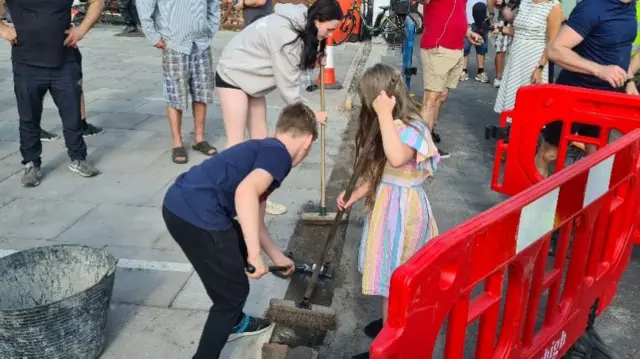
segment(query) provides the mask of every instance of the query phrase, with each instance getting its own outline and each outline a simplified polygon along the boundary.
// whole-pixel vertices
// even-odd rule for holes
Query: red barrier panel
[[[585,331],[593,307],[599,314],[613,299],[621,276],[629,262],[637,214],[640,209],[640,130],[636,130],[601,150],[434,239],[394,272],[391,283],[389,317],[384,327],[371,346],[371,359],[431,359],[441,327],[447,321],[444,343],[444,359],[461,359],[467,342],[466,330],[474,322],[479,321],[475,359],[518,358],[554,359],[561,357]],[[551,233],[559,230],[554,263],[547,263]],[[535,329],[543,293],[548,292],[542,327]],[[482,293],[472,298],[472,291],[478,284],[483,284]],[[559,223],[554,220],[560,210],[567,216]]]

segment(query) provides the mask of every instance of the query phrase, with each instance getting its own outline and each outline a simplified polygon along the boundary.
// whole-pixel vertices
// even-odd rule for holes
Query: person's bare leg
[[[244,141],[247,124],[249,100],[247,94],[240,90],[236,89],[222,88],[218,88],[218,92],[220,100],[223,119],[227,139],[226,148],[231,147]]]
[[[249,97],[248,108],[249,108],[248,115],[248,123],[249,135],[251,139],[260,139],[268,137],[267,120],[266,105],[266,101],[264,97]]]
[[[438,124],[440,110],[442,106],[446,101],[448,99],[449,91],[450,90],[446,89],[443,92],[439,93],[438,97],[437,97],[435,110],[434,117],[435,123],[434,121],[434,126]]]
[[[468,55],[466,56],[464,56],[463,65],[463,72],[466,73],[468,68]]]
[[[182,115],[182,111],[171,107],[167,105],[167,113],[170,125],[171,132],[172,136],[172,148],[178,148],[183,147],[183,143],[181,133]],[[183,162],[188,159],[184,157],[176,157],[175,160],[179,162]]]
[[[437,121],[437,115],[438,109],[437,110],[438,103],[438,99],[441,93],[425,90],[424,94],[422,110],[422,115],[428,126],[432,131]]]
[[[535,158],[535,165],[539,173],[543,178],[547,178],[549,175],[549,165],[557,159],[558,147],[547,142],[543,140],[539,148]]]
[[[505,52],[497,52],[495,56],[495,66],[496,78],[498,79],[502,79],[505,63]]]
[[[249,135],[251,139],[263,139],[268,137],[266,103],[266,99],[263,97],[254,97],[248,96],[248,123]],[[272,215],[280,215],[287,212],[286,206],[267,200],[266,203],[266,213]]]
[[[476,56],[477,64],[478,69],[483,69],[484,71],[485,65],[485,55],[481,54],[477,54]],[[466,65],[465,63],[465,67],[466,69]]]

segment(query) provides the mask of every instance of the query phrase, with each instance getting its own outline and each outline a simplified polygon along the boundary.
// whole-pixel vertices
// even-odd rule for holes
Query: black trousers
[[[245,303],[249,293],[249,281],[245,271],[247,251],[239,224],[234,221],[232,229],[222,231],[209,231],[195,226],[177,216],[165,207],[163,207],[163,217],[169,233],[179,245],[193,266],[202,281],[207,292],[214,304],[210,309],[194,359],[218,359],[234,326],[240,321]]]
[[[81,120],[81,99],[82,89],[80,84],[81,76],[80,65],[76,62],[68,62],[57,68],[46,68],[17,63],[13,63],[14,87],[20,121],[19,125],[20,135],[20,149],[23,159],[22,164],[32,162],[37,166],[41,165],[42,144],[40,138],[40,129],[43,107],[43,102],[46,92],[50,93],[58,109],[63,125],[63,133],[68,154],[71,160],[85,160],[87,155],[87,149],[83,136],[83,124]]]
[[[135,0],[119,0],[118,5],[120,13],[127,26],[136,26],[139,22],[139,20],[135,3]]]

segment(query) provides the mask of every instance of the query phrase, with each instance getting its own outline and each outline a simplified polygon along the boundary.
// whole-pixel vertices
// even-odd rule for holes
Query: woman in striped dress
[[[433,142],[428,129],[411,100],[401,75],[390,66],[377,64],[365,72],[360,79],[359,92],[362,106],[359,116],[358,131],[356,135],[356,155],[360,185],[345,204],[344,192],[338,196],[338,208],[343,209],[364,198],[368,214],[362,236],[358,264],[359,269],[362,273],[362,294],[382,296],[382,319],[375,321],[365,328],[365,333],[373,338],[381,330],[383,321],[387,316],[389,289],[391,276],[394,270],[408,259],[430,239],[439,234],[427,196],[422,186],[426,180],[432,177],[439,159],[438,151]],[[377,131],[377,137],[372,148],[363,149],[369,131]],[[364,353],[361,358],[369,358]]]
[[[562,25],[563,17],[561,5],[558,0],[522,0],[513,27],[502,27],[503,34],[515,36],[507,56],[506,65],[494,108],[495,112],[499,114],[514,107],[517,90],[523,86],[548,82],[548,61],[545,50],[547,45],[558,33]]]

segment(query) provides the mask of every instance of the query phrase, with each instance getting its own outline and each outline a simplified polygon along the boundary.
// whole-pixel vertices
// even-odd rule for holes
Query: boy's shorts
[[[188,55],[169,49],[164,50],[162,55],[163,75],[163,87],[166,103],[171,107],[177,110],[187,110],[189,94],[193,102],[213,104],[214,82],[214,74],[212,62],[211,47],[204,51],[200,51],[195,45],[190,55]]]
[[[488,39],[486,34],[484,34],[483,39],[484,40],[482,45],[474,45],[469,41],[467,37],[465,37],[464,51],[464,55],[465,57],[469,55],[471,50],[471,46],[475,47],[476,54],[479,55],[486,55],[488,51]]]
[[[433,92],[443,92],[447,89],[452,89],[456,88],[463,71],[464,60],[463,51],[459,50],[453,50],[441,47],[430,49],[420,49],[420,53],[423,70],[424,89]]]
[[[510,36],[504,35],[500,33],[498,33],[495,38],[494,43],[496,51],[497,52],[506,52],[511,44],[513,38]]]

